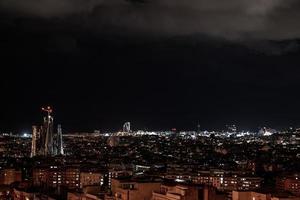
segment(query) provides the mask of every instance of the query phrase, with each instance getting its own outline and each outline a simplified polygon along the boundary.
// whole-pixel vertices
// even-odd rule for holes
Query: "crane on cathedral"
[[[49,106],[46,107],[42,107],[42,112],[47,114],[45,115],[43,119],[43,123],[40,127],[38,126],[33,126],[32,129],[32,141],[31,156],[33,157],[37,155],[46,156],[51,156],[60,155],[64,154],[63,149],[62,130],[61,125],[58,125],[57,131],[55,134],[53,129],[54,125],[54,119],[52,115],[53,111],[53,109]]]

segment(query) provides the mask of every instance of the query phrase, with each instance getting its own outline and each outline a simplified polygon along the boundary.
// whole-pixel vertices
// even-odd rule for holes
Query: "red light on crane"
[[[47,112],[49,114],[53,112],[52,108],[49,106],[46,108],[42,107],[42,111]]]

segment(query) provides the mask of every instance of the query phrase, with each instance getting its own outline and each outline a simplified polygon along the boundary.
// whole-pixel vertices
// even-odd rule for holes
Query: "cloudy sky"
[[[157,130],[175,128],[193,130],[199,122],[204,129],[221,129],[226,124],[236,124],[242,129],[256,130],[260,126],[268,126],[280,128],[292,125],[300,126],[298,93],[300,85],[300,35],[299,20],[300,2],[295,0],[157,0],[3,0],[0,3],[0,53],[1,57],[0,84],[1,97],[0,102],[0,131],[29,130],[32,124],[38,124],[42,117],[39,108],[48,104],[54,107],[56,121],[69,131],[116,130],[126,121],[131,121],[134,128]]]
[[[108,31],[107,26],[121,28],[128,31],[155,34],[188,34],[203,33],[215,36],[233,39],[258,39],[292,39],[300,37],[300,29],[297,25],[300,17],[300,2],[297,0],[230,0],[223,1],[217,0],[146,0],[141,1],[111,0],[30,0],[23,1],[18,0],[6,0],[0,2],[0,6],[3,11],[26,14],[43,18],[71,18],[75,20],[72,16],[77,15],[81,16],[80,24],[94,28],[100,31]]]

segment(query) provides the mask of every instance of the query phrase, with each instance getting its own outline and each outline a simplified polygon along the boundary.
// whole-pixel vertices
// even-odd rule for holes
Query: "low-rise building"
[[[104,174],[99,172],[81,172],[80,175],[80,188],[82,188],[88,186],[100,186],[104,184]]]
[[[161,179],[143,177],[141,178],[126,178],[112,179],[112,193],[116,200],[129,200],[127,199],[134,200],[151,200],[152,196],[152,192],[160,189],[161,181]]]
[[[280,191],[288,191],[295,195],[300,197],[300,175],[298,174],[293,174],[291,175],[290,175],[279,177],[276,180],[276,189]]]
[[[0,185],[9,185],[14,182],[18,182],[22,181],[22,172],[18,170],[12,169],[4,169],[0,171]]]
[[[178,184],[174,183],[172,184],[162,184],[160,190],[161,191],[155,191],[154,190],[153,195],[151,200],[225,200],[226,198],[226,194],[217,194],[215,188],[209,186],[193,184]]]
[[[80,188],[80,168],[71,166],[69,167],[50,166],[48,167],[37,168],[33,169],[33,184],[36,186],[46,185],[48,187],[57,188],[61,186],[64,186],[70,189],[76,189]]]
[[[13,200],[55,200],[55,199],[48,196],[47,195],[34,192],[22,191],[23,190],[14,189],[13,192]]]
[[[270,200],[271,198],[271,196],[267,194],[260,193],[249,191],[233,191],[232,194],[232,200]]]
[[[67,195],[67,200],[101,200],[98,196],[90,194],[82,193],[73,193],[69,192]]]
[[[265,193],[261,192],[245,191],[233,191],[232,194],[232,200],[300,200],[300,197],[297,197],[289,194],[283,193]]]

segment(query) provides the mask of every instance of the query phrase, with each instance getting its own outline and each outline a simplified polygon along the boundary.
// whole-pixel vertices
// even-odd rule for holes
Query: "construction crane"
[[[49,106],[47,106],[47,108],[42,107],[42,111],[46,112],[48,116],[49,117],[53,111],[51,107]]]

